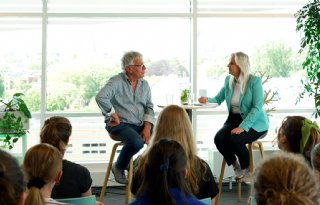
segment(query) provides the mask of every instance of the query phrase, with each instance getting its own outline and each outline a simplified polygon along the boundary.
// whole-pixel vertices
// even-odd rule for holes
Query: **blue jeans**
[[[143,126],[138,126],[126,123],[120,123],[119,125],[112,127],[106,125],[106,129],[109,133],[117,136],[124,144],[123,148],[121,150],[117,160],[117,167],[122,170],[124,170],[128,168],[129,167],[130,159],[144,146],[144,142],[141,136],[140,137],[140,133],[143,129]]]

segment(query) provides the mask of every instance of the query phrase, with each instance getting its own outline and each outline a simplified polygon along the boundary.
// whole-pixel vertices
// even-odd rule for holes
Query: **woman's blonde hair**
[[[199,159],[196,155],[196,148],[194,139],[190,120],[184,108],[176,105],[169,105],[162,110],[158,117],[154,132],[148,148],[141,158],[140,163],[139,169],[142,170],[145,162],[145,158],[148,153],[148,151],[155,143],[161,139],[168,138],[176,141],[181,144],[183,148],[186,152],[188,160],[187,169],[188,170],[187,181],[194,195],[199,191],[198,183],[205,172],[206,167]]]
[[[54,116],[46,120],[41,130],[40,135],[41,143],[47,143],[52,145],[58,149],[63,155],[64,153],[67,145],[72,132],[72,126],[70,122],[67,118],[60,116]]]
[[[236,65],[240,68],[240,73],[238,81],[240,82],[241,93],[244,93],[246,88],[246,85],[249,79],[250,75],[250,63],[249,56],[246,54],[242,52],[235,52],[237,53],[232,53],[230,57],[230,62],[233,57],[235,60]],[[232,75],[230,78],[229,85],[231,89],[234,83],[234,78]]]
[[[45,185],[55,180],[55,179],[59,174],[62,170],[62,156],[58,149],[57,149],[51,145],[45,143],[41,143],[30,148],[26,153],[23,164],[23,169],[26,175],[27,180],[28,184],[27,184],[29,191],[24,205],[44,205],[45,203],[44,199],[39,190]]]
[[[285,152],[281,152],[271,156],[260,163],[255,169],[253,177],[253,193],[258,205],[314,205],[318,204],[319,192],[315,176],[311,168],[301,155]]]

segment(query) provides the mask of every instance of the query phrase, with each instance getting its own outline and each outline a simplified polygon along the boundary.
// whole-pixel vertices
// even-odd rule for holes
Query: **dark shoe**
[[[112,172],[115,178],[115,181],[119,183],[119,184],[123,184],[127,185],[128,183],[127,176],[126,178],[125,171],[123,170],[119,170],[121,169],[117,168],[115,162],[112,167]]]

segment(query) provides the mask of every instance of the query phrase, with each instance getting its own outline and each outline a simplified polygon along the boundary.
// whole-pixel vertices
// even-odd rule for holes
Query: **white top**
[[[235,82],[232,98],[231,101],[231,109],[232,113],[240,113],[239,108],[240,92],[240,82],[236,81]]]

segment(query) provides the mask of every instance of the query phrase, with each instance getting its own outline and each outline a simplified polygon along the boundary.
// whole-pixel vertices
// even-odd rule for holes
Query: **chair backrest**
[[[95,205],[96,203],[96,199],[95,195],[91,195],[91,196],[75,198],[69,198],[61,199],[57,199],[57,201],[58,201],[71,204],[76,205]]]
[[[210,198],[206,198],[199,200],[201,201],[208,205],[211,205],[211,198],[209,197]]]

